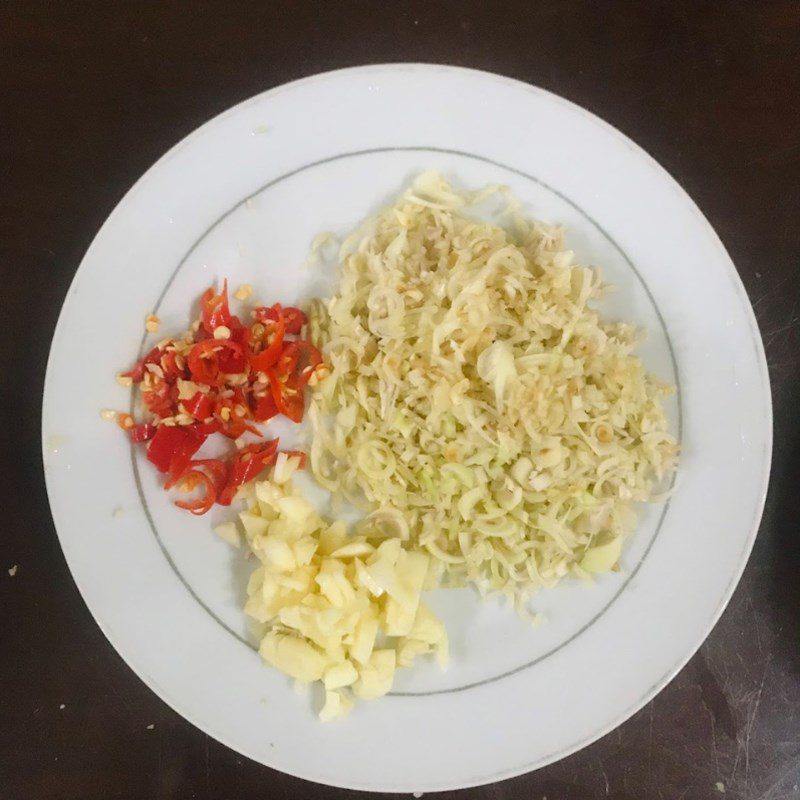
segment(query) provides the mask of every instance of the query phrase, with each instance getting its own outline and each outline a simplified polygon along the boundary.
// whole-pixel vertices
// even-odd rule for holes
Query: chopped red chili
[[[281,381],[275,369],[268,369],[267,373],[274,402],[279,412],[293,421],[298,422],[302,421],[304,410],[304,391],[302,385],[294,388]]]
[[[297,308],[291,307],[287,307],[283,309],[285,324],[285,332],[291,334],[300,334],[302,327],[308,322],[307,317],[303,311]]]
[[[298,423],[304,414],[304,388],[316,367],[322,363],[322,356],[311,343],[297,338],[309,320],[300,308],[277,305],[255,307],[253,325],[245,325],[230,311],[226,280],[218,293],[211,287],[201,297],[201,316],[183,337],[164,339],[123,375],[139,386],[142,401],[151,418],[136,425],[129,419],[125,426],[133,443],[147,442],[147,458],[166,476],[165,489],[178,485],[191,491],[203,485],[203,495],[194,499],[176,503],[195,514],[205,514],[215,502],[229,505],[240,486],[253,479],[277,458],[277,438],[242,447],[228,459],[192,459],[207,438],[217,432],[235,440],[247,433],[262,435],[253,422],[266,422],[281,414]],[[305,455],[296,450],[289,453],[301,457],[301,467],[305,465]]]
[[[215,294],[213,288],[209,288],[204,294],[202,298],[202,325],[206,332],[213,334],[215,329],[222,326],[228,326],[231,319],[231,315],[229,309],[227,289],[227,278],[223,283],[223,288],[220,294]]]
[[[183,509],[189,510],[192,514],[201,515],[207,513],[217,500],[217,492],[212,478],[203,471],[195,469],[190,469],[180,477],[181,485],[185,485],[187,490],[192,491],[201,481],[205,487],[202,496],[190,501],[175,501],[175,505]]]
[[[141,423],[134,426],[128,430],[129,436],[133,443],[142,443],[152,439],[156,432],[156,427],[149,423]]]
[[[266,338],[266,346],[258,353],[254,352],[250,359],[251,370],[256,373],[265,372],[277,362],[282,353],[285,333],[285,322],[282,307],[276,303],[273,307],[265,310],[269,316],[265,319],[264,334]]]
[[[231,461],[226,485],[216,500],[221,505],[230,505],[238,488],[244,484],[254,479],[268,466],[274,463],[277,457],[278,438],[270,441],[261,442],[242,448]]]

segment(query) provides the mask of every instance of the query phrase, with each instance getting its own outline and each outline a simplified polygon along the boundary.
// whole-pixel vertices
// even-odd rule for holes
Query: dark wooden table
[[[146,689],[105,640],[80,598],[63,559],[47,507],[39,447],[40,401],[47,353],[58,310],[79,261],[102,222],[129,187],[164,151],[208,118],[251,95],[291,79],[338,67],[370,62],[439,61],[492,70],[543,86],[597,113],[648,149],[691,194],[724,240],[750,293],[764,335],[772,378],[776,433],[771,490],[755,551],[726,614],[693,660],[653,702],[614,732],[584,751],[531,775],[462,794],[476,798],[540,800],[751,798],[761,800],[800,798],[800,240],[800,5],[796,2],[526,2],[514,3],[454,2],[104,2],[3,2],[0,6],[0,257],[3,336],[0,352],[2,487],[0,560],[0,796],[3,800],[345,798],[354,793],[312,785],[248,761],[192,727]]]

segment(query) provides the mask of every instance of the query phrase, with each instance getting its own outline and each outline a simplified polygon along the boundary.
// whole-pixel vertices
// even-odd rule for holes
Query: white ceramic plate
[[[542,90],[494,75],[440,66],[398,65],[360,68],[325,74],[274,89],[237,106],[203,126],[165,155],[130,191],[106,222],[84,259],[67,296],[53,342],[44,397],[43,442],[48,491],[59,537],[76,582],[102,630],[136,673],[166,702],[208,734],[257,761],[311,780],[348,787],[389,791],[430,791],[490,782],[540,767],[590,743],[626,719],[661,689],[698,647],[726,605],[750,552],[764,502],[771,451],[771,404],[764,354],[752,311],[735,269],[713,230],[686,194],[652,159],[619,132],[578,107]],[[640,528],[624,553],[622,573],[603,576],[592,589],[570,583],[538,596],[549,623],[533,631],[500,604],[480,604],[470,591],[436,593],[431,602],[444,617],[453,643],[452,666],[444,674],[432,665],[401,673],[391,697],[360,705],[345,722],[323,725],[314,718],[313,698],[298,695],[283,676],[264,667],[246,641],[241,601],[248,564],[210,533],[208,520],[175,510],[152,471],[115,426],[99,420],[99,407],[126,407],[130,396],[113,381],[140,347],[145,313],[157,311],[167,332],[185,329],[191,301],[216,279],[251,283],[262,300],[296,303],[318,290],[318,273],[302,268],[313,235],[322,230],[345,231],[398,192],[411,175],[425,168],[438,168],[462,186],[508,183],[534,216],[569,226],[569,241],[584,261],[600,265],[618,290],[604,312],[637,322],[651,332],[643,353],[649,367],[680,387],[670,415],[684,447],[677,490],[668,506],[644,509]]]

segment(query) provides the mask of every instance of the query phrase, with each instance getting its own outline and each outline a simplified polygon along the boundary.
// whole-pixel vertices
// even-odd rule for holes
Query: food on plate
[[[401,539],[410,552],[426,553],[446,586],[474,583],[482,592],[503,592],[521,606],[530,593],[570,575],[583,576],[616,568],[623,539],[635,526],[634,502],[649,501],[675,468],[678,446],[669,430],[661,399],[673,389],[647,372],[634,350],[640,335],[630,323],[605,320],[593,304],[605,290],[598,270],[577,264],[573,252],[565,248],[563,231],[511,214],[505,227],[470,217],[470,210],[492,192],[469,194],[456,191],[438,173],[422,173],[396,203],[365,224],[341,245],[339,282],[331,298],[311,304],[309,330],[331,372],[314,388],[309,415],[314,430],[309,459],[315,480],[369,515],[356,529],[362,537],[380,533]]]
[[[429,555],[404,549],[400,537],[350,536],[343,522],[326,522],[311,503],[295,491],[290,476],[302,464],[299,455],[279,454],[269,479],[257,482],[250,490],[249,507],[239,515],[239,522],[251,551],[261,561],[248,583],[246,613],[262,625],[259,651],[264,660],[301,683],[322,682],[326,696],[319,718],[328,720],[347,715],[355,698],[373,699],[390,692],[396,668],[409,666],[418,655],[435,652],[441,664],[446,663],[448,643],[443,625],[419,599],[429,570]],[[221,537],[235,544],[240,539],[236,524],[228,523],[217,529]]]
[[[134,443],[147,443],[147,457],[173,486],[199,495],[176,504],[198,515],[244,497],[248,508],[214,530],[236,548],[243,542],[260,563],[249,579],[245,611],[257,624],[261,658],[300,683],[321,683],[326,697],[318,716],[324,721],[346,716],[356,699],[374,699],[391,691],[397,668],[410,666],[418,656],[434,655],[443,667],[449,655],[445,627],[422,601],[423,590],[475,584],[482,593],[503,593],[526,615],[529,595],[570,575],[584,577],[618,568],[623,542],[635,525],[634,503],[652,500],[675,468],[679,446],[669,430],[661,399],[673,389],[648,373],[634,351],[640,335],[631,324],[603,319],[593,304],[605,291],[598,270],[577,264],[561,230],[525,219],[510,206],[505,226],[480,220],[474,212],[497,188],[471,194],[454,190],[437,172],[422,173],[396,203],[359,228],[341,245],[338,284],[330,299],[311,301],[308,316],[297,307],[256,306],[247,325],[229,311],[227,288],[202,295],[202,316],[183,337],[164,339],[119,380],[138,385],[148,419],[138,423],[127,413],[115,417]],[[351,530],[342,520],[327,521],[294,486],[293,474],[307,465],[305,453],[279,450],[277,438],[244,444],[245,433],[260,435],[255,425],[281,414],[296,423],[304,418],[306,385],[311,388],[309,462],[316,482],[363,513]],[[207,438],[217,432],[236,441],[238,450],[226,459],[195,457]],[[234,295],[246,301],[253,288],[243,284]],[[162,323],[151,313],[145,323],[152,332]],[[331,242],[325,235],[316,238],[315,249]]]
[[[261,436],[255,424],[266,422],[281,413],[296,423],[303,420],[306,384],[325,369],[319,351],[300,335],[307,318],[300,309],[278,305],[254,307],[249,325],[230,312],[226,280],[220,293],[210,287],[203,295],[201,316],[183,336],[164,338],[118,380],[124,385],[137,385],[146,419],[136,424],[130,414],[117,414],[117,421],[135,444],[147,443],[147,458],[166,477],[165,490],[174,487],[197,494],[194,499],[176,501],[176,505],[198,515],[205,514],[215,503],[229,506],[240,487],[252,480],[278,457],[278,439],[243,444],[242,437],[247,433]],[[218,433],[237,441],[237,451],[227,458],[194,458],[209,436]],[[146,318],[147,331],[155,332],[161,321],[150,313]]]

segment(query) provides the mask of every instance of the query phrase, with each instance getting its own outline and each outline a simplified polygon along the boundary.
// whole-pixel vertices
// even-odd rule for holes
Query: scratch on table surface
[[[700,698],[703,704],[708,710],[715,722],[719,724],[722,732],[726,734],[731,740],[736,741],[738,736],[736,721],[732,710],[728,695],[729,688],[728,686],[729,680],[727,672],[723,687],[710,668],[706,659],[705,650],[701,647],[692,662],[695,669],[695,680],[700,692]]]
[[[780,361],[768,361],[767,363],[768,369],[772,370],[787,367],[792,367],[800,363],[800,356],[786,360]]]
[[[757,298],[753,301],[752,305],[755,310],[758,306],[762,302],[789,281],[792,276],[790,275],[786,275],[776,283],[766,290]]]
[[[716,736],[716,721],[712,712],[707,708],[711,724],[711,738],[715,764],[716,772],[719,773],[719,760]]]
[[[601,758],[597,758],[597,762],[604,780],[605,787],[605,795],[608,796],[610,792],[610,784],[608,776]]]
[[[775,796],[775,792],[786,780],[793,772],[800,773],[800,768],[797,763],[792,762],[778,777],[765,791],[753,800],[779,800],[779,798],[790,796],[786,794]]]
[[[775,745],[776,748],[787,749],[796,750],[800,744],[800,740],[795,739],[793,740],[784,740],[778,741]]]
[[[754,632],[759,653],[762,657],[764,654],[763,645],[760,632],[760,627],[758,617],[752,597],[748,599],[750,610],[754,623]]]
[[[749,712],[745,736],[745,781],[749,780],[749,766],[750,742],[752,731],[756,721],[766,678],[770,665],[772,659],[767,659],[762,675],[761,683],[757,692],[752,712]]]
[[[797,327],[800,322],[800,317],[793,317],[787,322],[772,330],[765,332],[764,337],[766,340],[764,346],[766,351],[772,343],[779,335]]]
[[[740,759],[741,751],[741,747],[737,747],[734,761],[732,769],[728,779],[729,784],[733,783]]]

